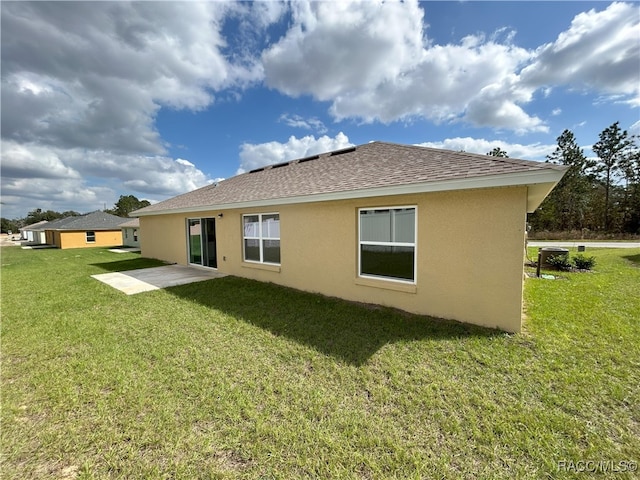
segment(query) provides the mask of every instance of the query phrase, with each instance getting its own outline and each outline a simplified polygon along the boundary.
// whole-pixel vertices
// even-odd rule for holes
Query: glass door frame
[[[215,217],[196,217],[186,219],[187,263],[191,265],[209,268],[217,269],[217,244],[216,237],[217,235]],[[213,224],[213,241],[210,240],[207,227]],[[193,248],[195,245],[195,238],[199,238],[199,251],[194,253]],[[192,228],[197,226],[199,231],[195,236],[191,232]],[[209,255],[211,242],[213,245],[213,255]],[[214,265],[209,265],[213,259]]]

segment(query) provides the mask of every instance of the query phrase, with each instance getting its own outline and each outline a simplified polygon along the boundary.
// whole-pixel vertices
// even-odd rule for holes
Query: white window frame
[[[418,209],[417,205],[407,205],[405,206],[392,206],[364,207],[358,209],[358,277],[362,278],[382,280],[414,285],[417,285],[417,262],[418,224]],[[362,228],[361,221],[362,217],[360,213],[364,211],[387,210],[401,210],[404,209],[414,209],[414,242],[398,242],[392,241],[388,242],[368,241],[361,240],[361,232]],[[395,277],[390,277],[378,275],[366,274],[362,274],[362,245],[370,245],[404,247],[410,247],[414,248],[413,280],[408,280]],[[395,228],[392,228],[392,236],[395,232]],[[396,219],[392,214],[392,222]]]
[[[248,263],[252,263],[270,265],[281,265],[281,263],[268,262],[264,261],[263,240],[276,240],[281,241],[280,236],[276,237],[264,237],[262,229],[263,224],[262,220],[263,216],[278,215],[278,222],[280,222],[280,216],[279,212],[267,212],[263,213],[250,213],[242,215],[242,239],[243,261]],[[247,259],[245,248],[245,240],[258,240],[260,257],[259,261]],[[258,215],[258,236],[245,236],[245,217],[253,217]],[[280,254],[281,252],[281,243],[280,245]]]
[[[86,243],[95,243],[96,241],[96,235],[95,231],[86,231],[85,234]],[[92,234],[93,240],[89,240],[90,234],[89,236],[90,232]]]

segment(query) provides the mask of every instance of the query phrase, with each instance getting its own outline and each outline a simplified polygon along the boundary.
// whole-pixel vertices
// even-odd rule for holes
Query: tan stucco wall
[[[140,240],[141,254],[145,257],[159,259],[171,263],[176,263],[186,265],[188,261],[187,255],[186,224],[186,218],[190,218],[190,215],[178,214],[173,215],[165,215],[149,217],[140,217]],[[201,216],[213,216],[210,214],[205,214]]]
[[[514,331],[521,331],[523,256],[527,189],[523,186],[497,189],[433,193],[424,194],[234,210],[225,210],[222,218],[216,218],[217,234],[218,270],[227,273],[362,302],[387,305],[408,311]],[[362,279],[357,276],[358,230],[358,208],[404,206],[417,206],[418,223],[416,286],[381,280]],[[141,236],[142,255],[182,264],[187,264],[186,218],[215,217],[220,211],[210,211],[191,215],[181,214],[141,217]],[[242,261],[242,214],[279,212],[281,235],[281,267],[264,267]]]
[[[93,247],[116,246],[122,245],[122,234],[121,230],[115,230],[113,231],[95,231],[95,242],[87,243],[86,238],[86,231],[69,231],[55,232],[55,243],[60,249],[75,248],[88,248]]]

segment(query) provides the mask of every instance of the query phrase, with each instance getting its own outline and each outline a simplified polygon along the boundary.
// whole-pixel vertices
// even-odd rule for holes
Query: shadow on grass
[[[226,277],[218,279],[169,288],[165,291],[179,297],[215,309],[268,331],[275,335],[289,338],[347,363],[358,366],[363,364],[383,346],[393,342],[429,339],[447,339],[467,337],[489,337],[502,334],[494,330],[461,323],[412,314],[389,308],[359,304],[279,286],[236,277]]]
[[[623,258],[631,262],[636,266],[640,266],[640,254],[636,255],[631,255],[623,256]]]
[[[115,272],[162,266],[164,266],[168,263],[158,260],[140,257],[131,259],[108,262],[92,263],[90,265],[101,269],[108,272]]]

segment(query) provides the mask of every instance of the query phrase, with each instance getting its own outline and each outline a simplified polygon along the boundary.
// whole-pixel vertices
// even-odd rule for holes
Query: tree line
[[[640,150],[637,137],[620,128],[619,122],[615,122],[600,133],[598,141],[591,147],[597,158],[587,158],[570,130],[564,130],[557,140],[557,146],[554,152],[547,157],[547,162],[569,166],[568,171],[535,213],[529,215],[529,222],[535,232],[545,230],[552,231],[587,230],[606,233],[640,234]]]
[[[564,176],[535,212],[528,215],[528,222],[533,232],[557,232],[580,231],[582,235],[587,231],[602,234],[640,234],[640,149],[637,137],[620,128],[619,122],[615,122],[600,133],[599,140],[591,147],[597,158],[587,158],[572,132],[566,128],[557,139],[557,146],[554,152],[547,156],[546,162],[570,167]],[[497,147],[486,155],[507,157],[506,152]]]
[[[11,231],[15,233],[20,228],[43,221],[50,221],[71,216],[78,216],[82,214],[75,211],[58,212],[50,210],[43,210],[39,208],[28,212],[27,216],[21,219],[15,219],[11,220],[4,218],[0,218],[2,234]],[[148,200],[140,200],[136,197],[132,195],[121,195],[119,199],[112,209],[105,209],[104,212],[125,218],[129,218],[129,213],[140,208],[151,205]]]

